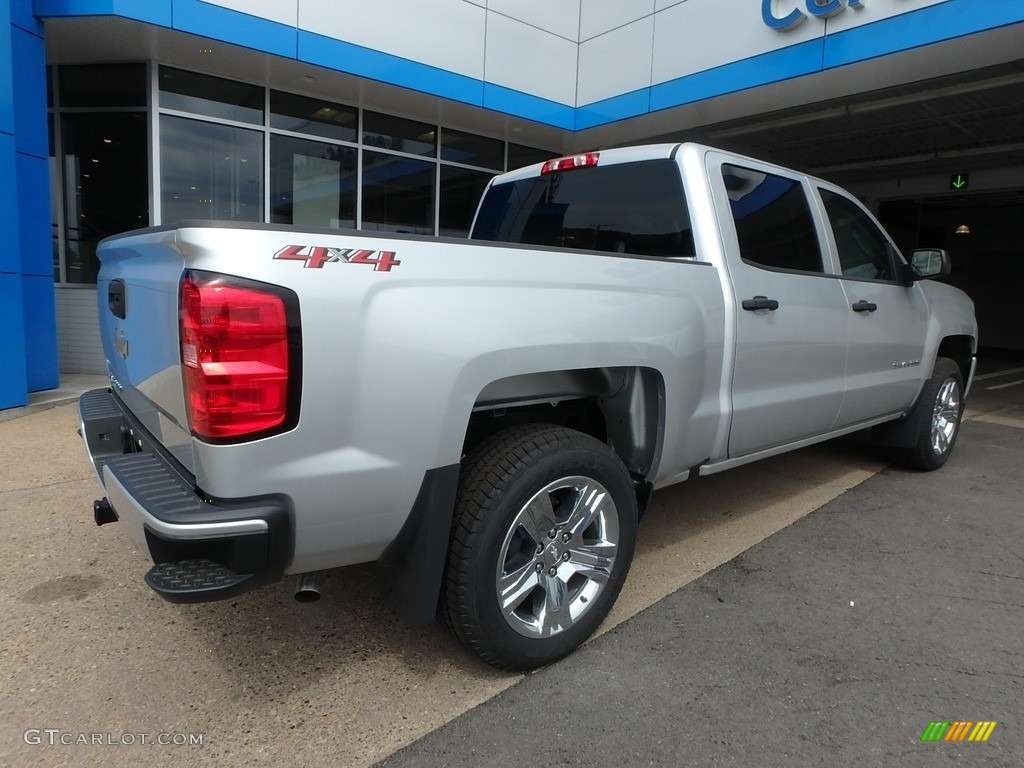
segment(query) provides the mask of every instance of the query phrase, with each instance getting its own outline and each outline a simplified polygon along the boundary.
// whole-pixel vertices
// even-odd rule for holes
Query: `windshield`
[[[471,237],[484,240],[663,257],[693,257],[695,253],[689,216],[678,167],[672,160],[664,159],[576,169],[491,186],[482,202]]]

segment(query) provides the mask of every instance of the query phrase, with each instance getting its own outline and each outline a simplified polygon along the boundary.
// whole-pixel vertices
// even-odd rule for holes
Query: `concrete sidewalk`
[[[978,766],[1024,765],[1024,521],[1022,514],[1024,424],[1015,413],[1016,426],[979,420],[965,423],[956,451],[943,471],[925,474],[890,468],[641,613],[559,663],[540,672],[382,762],[381,766],[628,765],[701,766],[930,766],[960,763]],[[931,721],[998,721],[987,743],[920,741]]]
[[[53,389],[29,394],[29,403],[25,406],[0,410],[0,422],[20,417],[77,401],[81,394],[88,390],[108,386],[108,380],[106,376],[100,375],[76,374],[62,374],[60,378],[60,387]]]

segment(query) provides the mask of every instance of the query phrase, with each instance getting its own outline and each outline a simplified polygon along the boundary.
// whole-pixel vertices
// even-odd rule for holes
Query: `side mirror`
[[[951,262],[948,253],[942,249],[917,249],[912,251],[910,264],[903,270],[905,280],[908,284],[918,280],[939,277],[947,277],[951,272]]]

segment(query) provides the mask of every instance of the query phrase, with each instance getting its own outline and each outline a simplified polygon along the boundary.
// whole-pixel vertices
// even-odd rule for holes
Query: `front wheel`
[[[959,432],[963,410],[963,379],[959,366],[952,360],[940,357],[936,359],[932,376],[926,383],[910,417],[918,417],[920,424],[915,444],[908,448],[894,449],[893,456],[897,462],[909,467],[925,471],[936,470],[945,464],[953,449]]]
[[[583,433],[554,426],[530,425],[506,430],[484,441],[464,461],[440,611],[442,620],[467,647],[493,666],[509,670],[527,670],[548,664],[570,653],[597,629],[618,595],[632,559],[636,536],[637,508],[631,480],[621,461],[605,444]]]

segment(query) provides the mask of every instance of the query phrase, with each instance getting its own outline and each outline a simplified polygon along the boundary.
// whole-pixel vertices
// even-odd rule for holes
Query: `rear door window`
[[[794,179],[724,163],[722,172],[736,229],[741,258],[748,263],[768,269],[819,273],[823,272],[821,249],[808,200],[802,184]]]
[[[471,237],[483,240],[661,257],[694,257],[695,251],[690,220],[678,167],[673,160],[664,159],[575,169],[491,186],[482,202]]]

